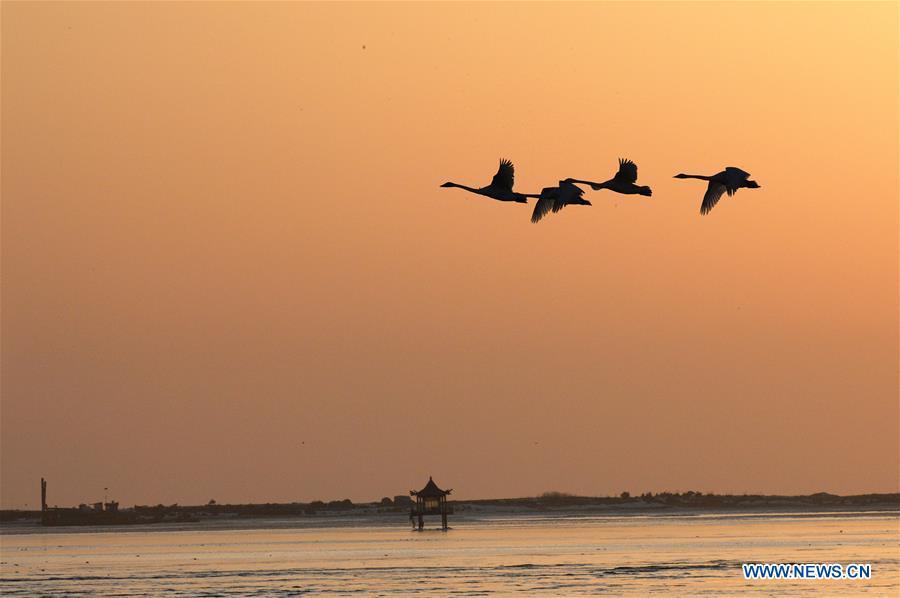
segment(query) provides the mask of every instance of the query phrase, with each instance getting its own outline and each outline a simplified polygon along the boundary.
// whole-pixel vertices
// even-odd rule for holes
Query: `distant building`
[[[408,507],[412,506],[413,502],[409,495],[398,495],[393,497],[393,504],[398,507]]]
[[[137,518],[133,512],[124,513],[119,510],[119,503],[115,501],[103,502],[97,502],[90,504],[81,503],[77,508],[70,508],[48,507],[47,502],[47,481],[41,477],[41,523],[46,526],[63,525],[111,525],[135,523]]]

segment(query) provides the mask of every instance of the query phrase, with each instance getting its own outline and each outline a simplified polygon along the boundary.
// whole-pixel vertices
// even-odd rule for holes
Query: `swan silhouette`
[[[711,176],[680,174],[674,176],[674,178],[691,178],[709,181],[708,186],[702,202],[700,211],[701,215],[707,215],[713,208],[725,192],[730,196],[735,194],[739,188],[757,188],[761,186],[756,182],[749,179],[750,174],[736,167],[727,167],[724,171]]]
[[[559,181],[559,187],[550,187],[544,188],[538,197],[531,219],[532,224],[538,222],[551,211],[555,213],[559,211],[567,205],[592,205],[590,202],[582,198],[584,191],[574,184],[574,179],[569,178]]]
[[[651,196],[652,192],[649,186],[639,186],[635,184],[637,179],[637,166],[632,160],[619,158],[619,169],[613,178],[602,183],[598,183],[589,181],[573,180],[576,183],[590,185],[593,190],[608,189],[615,192],[623,194],[638,194],[646,196]]]
[[[455,187],[500,201],[523,203],[527,203],[527,198],[536,198],[540,195],[532,194],[524,194],[513,192],[514,176],[514,166],[512,162],[505,159],[501,159],[499,168],[492,180],[491,184],[480,188],[474,188],[451,182],[447,182],[441,185],[441,187]]]

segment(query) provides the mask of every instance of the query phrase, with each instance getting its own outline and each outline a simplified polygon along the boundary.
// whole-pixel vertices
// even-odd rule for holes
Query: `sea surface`
[[[531,513],[472,513],[451,517],[451,530],[410,531],[403,514],[360,517],[211,521],[191,524],[94,528],[44,528],[34,525],[4,525],[0,530],[0,595],[24,595],[183,596],[269,596],[311,594],[346,595],[364,593],[384,595],[424,592],[440,595],[473,595],[527,593],[591,595],[601,592],[616,594],[718,595],[758,594],[784,597],[805,594],[900,596],[900,512],[884,512],[584,515],[576,512],[542,516]],[[743,562],[782,563],[872,563],[871,580],[746,581],[740,568]]]

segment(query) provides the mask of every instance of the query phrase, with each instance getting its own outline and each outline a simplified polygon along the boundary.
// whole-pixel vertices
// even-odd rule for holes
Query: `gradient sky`
[[[900,487],[898,380],[898,3],[304,4],[276,3],[2,3],[2,506],[39,505],[39,477],[49,478],[51,505],[101,499],[104,487],[125,504],[374,499],[422,486],[430,473],[459,498],[522,496],[554,490],[586,494],[690,490],[743,493],[896,492]],[[501,156],[515,161],[517,190],[533,193],[567,176],[605,180],[621,155],[635,160],[652,199],[587,192],[594,207],[572,207],[534,226],[527,206],[499,203],[438,185],[448,180],[477,186],[488,183]],[[672,179],[677,172],[713,174],[729,164],[748,170],[763,187],[724,198],[707,218],[698,214],[705,183]]]

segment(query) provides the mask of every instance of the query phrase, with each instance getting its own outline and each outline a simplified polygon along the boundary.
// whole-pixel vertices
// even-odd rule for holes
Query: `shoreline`
[[[659,495],[652,497],[591,497],[559,496],[451,501],[454,511],[452,520],[457,522],[476,521],[480,519],[525,519],[531,517],[568,519],[608,517],[768,516],[840,516],[846,514],[873,515],[900,515],[900,494],[857,495],[845,497],[821,494],[794,497],[750,495],[693,495]],[[108,524],[41,526],[41,511],[0,510],[0,534],[23,530],[45,529],[48,533],[78,530],[91,531],[130,529],[188,529],[224,526],[263,524],[264,528],[274,524],[284,525],[293,522],[302,527],[315,527],[333,525],[407,525],[409,506],[376,502],[355,504],[347,500],[328,503],[272,503],[239,505],[215,504],[192,506],[173,505],[148,507],[137,506],[123,511],[153,515],[155,520],[124,525]]]

